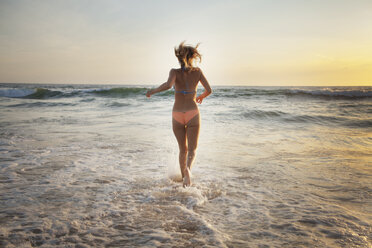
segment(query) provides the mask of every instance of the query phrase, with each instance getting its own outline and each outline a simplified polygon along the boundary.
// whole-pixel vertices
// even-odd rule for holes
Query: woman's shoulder
[[[179,73],[180,69],[178,68],[171,68],[169,72],[169,74],[175,74]]]

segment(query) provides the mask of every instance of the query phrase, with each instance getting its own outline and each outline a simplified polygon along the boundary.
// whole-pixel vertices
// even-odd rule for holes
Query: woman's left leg
[[[180,123],[173,118],[172,119],[172,123],[173,131],[178,143],[179,149],[179,161],[182,178],[184,178],[184,172],[186,168],[187,147],[186,131],[185,126],[185,125]]]

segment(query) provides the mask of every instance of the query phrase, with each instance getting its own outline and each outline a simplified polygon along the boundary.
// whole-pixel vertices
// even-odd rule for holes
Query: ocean
[[[372,247],[372,87],[252,87],[212,86],[213,92],[199,107],[201,115],[201,127],[196,159],[192,169],[193,187],[183,188],[181,183],[170,179],[180,175],[178,162],[178,146],[172,131],[171,116],[174,94],[173,89],[147,98],[145,94],[150,86],[112,85],[76,85],[0,84],[0,247],[287,247]]]

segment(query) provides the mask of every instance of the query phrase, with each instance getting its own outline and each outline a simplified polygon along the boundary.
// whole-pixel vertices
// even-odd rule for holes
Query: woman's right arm
[[[200,70],[200,80],[199,80],[205,89],[203,93],[196,98],[196,101],[200,104],[201,104],[204,98],[208,96],[212,93],[212,90],[210,86],[201,69]]]
[[[169,77],[167,81],[159,86],[159,87],[152,89],[148,91],[147,90],[146,96],[149,97],[154,94],[156,93],[170,89],[175,83],[176,78],[176,74],[174,70],[175,69],[171,69],[169,73]]]

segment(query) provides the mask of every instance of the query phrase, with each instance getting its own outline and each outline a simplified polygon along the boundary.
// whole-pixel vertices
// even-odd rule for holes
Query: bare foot
[[[191,186],[191,173],[189,169],[189,168],[186,167],[184,174],[183,181],[183,187],[187,187]]]

